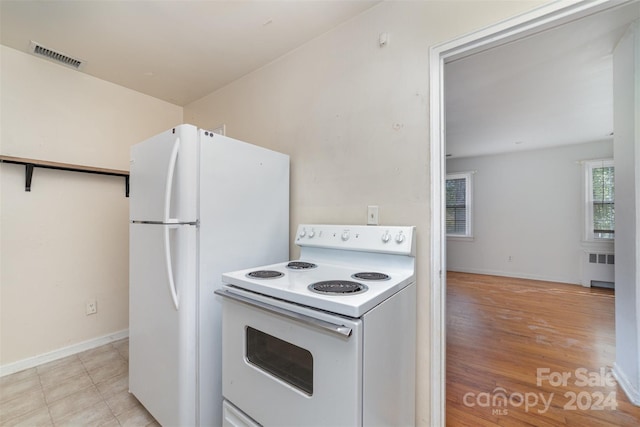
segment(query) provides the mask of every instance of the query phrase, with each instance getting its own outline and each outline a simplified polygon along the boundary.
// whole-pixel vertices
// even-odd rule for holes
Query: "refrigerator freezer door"
[[[196,299],[196,226],[186,225],[130,224],[130,324],[129,389],[156,419],[162,425],[196,425],[196,318],[197,314]],[[169,283],[168,271],[172,273],[180,310],[176,310]],[[165,232],[169,233],[169,248],[172,265],[170,269],[166,268]]]
[[[131,150],[130,169],[130,220],[166,223],[176,223],[195,222],[197,218],[198,156],[199,144],[197,128],[191,125],[182,125],[133,146]]]

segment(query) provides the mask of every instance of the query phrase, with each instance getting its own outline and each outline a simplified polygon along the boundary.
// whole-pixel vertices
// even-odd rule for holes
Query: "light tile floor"
[[[0,378],[0,427],[23,426],[104,426],[108,427],[127,426],[160,426],[154,419],[128,391],[128,359],[129,347],[128,338],[55,361]]]

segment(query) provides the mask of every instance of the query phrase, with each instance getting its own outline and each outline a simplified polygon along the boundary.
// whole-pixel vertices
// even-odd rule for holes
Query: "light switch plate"
[[[378,225],[379,223],[379,210],[378,206],[368,206],[367,213],[367,225]]]

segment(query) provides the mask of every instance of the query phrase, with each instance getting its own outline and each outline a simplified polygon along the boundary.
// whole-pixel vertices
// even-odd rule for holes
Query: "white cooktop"
[[[250,268],[223,274],[223,281],[227,284],[275,298],[351,317],[359,317],[414,281],[415,271],[415,227],[300,225],[296,237],[296,244],[301,247],[301,255],[299,260],[316,264],[315,268],[299,270],[287,268],[288,262]],[[341,294],[321,294],[308,289],[310,284],[329,280],[354,282],[367,286],[366,292]],[[354,274],[364,272],[384,273],[390,277],[385,280],[369,280],[351,277]],[[250,272],[267,270],[283,273],[281,277],[261,279],[248,276]]]

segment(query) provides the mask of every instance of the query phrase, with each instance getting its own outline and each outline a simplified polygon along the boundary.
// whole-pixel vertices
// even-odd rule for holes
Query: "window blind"
[[[605,167],[593,167],[592,174],[593,204],[593,230],[595,237],[602,238],[614,238],[615,215],[614,204],[615,200],[614,179],[614,166],[607,166]]]
[[[466,188],[467,182],[466,178],[446,179],[446,234],[458,234],[462,235],[466,234],[467,226],[466,222],[467,216],[467,211]]]

